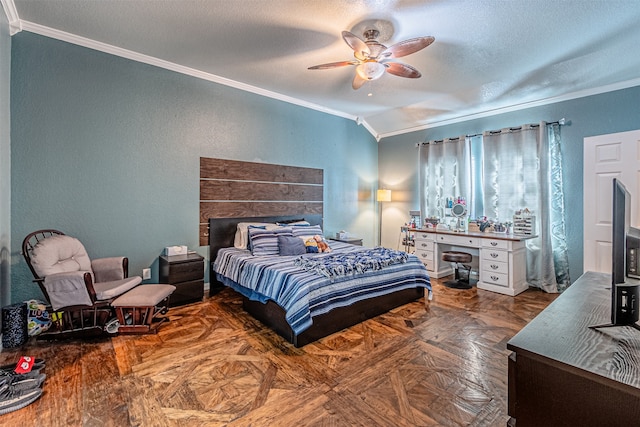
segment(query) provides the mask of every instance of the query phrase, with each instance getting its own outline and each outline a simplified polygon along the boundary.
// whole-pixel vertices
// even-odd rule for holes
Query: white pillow
[[[265,230],[272,230],[279,227],[278,225],[273,223],[246,222],[242,222],[237,224],[237,229],[234,240],[234,247],[240,249],[247,249],[248,241],[249,237],[248,230],[249,226],[262,227],[266,227]]]

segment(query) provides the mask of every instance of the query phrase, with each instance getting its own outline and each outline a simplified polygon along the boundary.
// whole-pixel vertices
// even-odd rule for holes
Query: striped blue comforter
[[[264,302],[272,300],[285,310],[287,321],[297,335],[312,325],[312,316],[325,313],[336,307],[348,306],[354,302],[404,289],[423,287],[428,290],[429,300],[431,296],[431,283],[426,269],[416,255],[408,255],[405,262],[391,263],[380,269],[370,269],[353,274],[329,277],[296,265],[296,261],[300,256],[252,256],[249,251],[233,248],[225,248],[220,250],[213,266],[217,279],[250,299]],[[333,252],[325,254],[307,254],[302,256],[313,258],[330,257],[335,258],[336,253],[349,253],[366,250],[361,247],[332,241],[331,246]]]

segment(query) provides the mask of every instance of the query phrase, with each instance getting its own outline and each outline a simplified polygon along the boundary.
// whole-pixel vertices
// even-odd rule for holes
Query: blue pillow
[[[316,235],[323,235],[321,227],[319,225],[303,226],[297,226],[293,225],[291,228],[292,230],[293,236],[298,237],[312,237]]]
[[[262,226],[250,225],[249,224],[248,229],[253,229],[251,228],[266,230],[266,226]],[[252,251],[251,244],[251,239],[249,238],[247,242],[247,249],[250,251]]]
[[[282,256],[300,255],[306,253],[305,243],[300,238],[289,235],[278,235],[277,240],[278,238],[279,255]]]
[[[258,256],[279,255],[278,236],[281,235],[287,235],[292,236],[290,227],[282,227],[273,230],[269,230],[258,228],[249,228],[249,240],[251,244],[251,255]]]

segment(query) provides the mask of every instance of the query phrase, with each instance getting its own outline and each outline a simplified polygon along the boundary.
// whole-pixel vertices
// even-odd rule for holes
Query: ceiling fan
[[[418,70],[408,64],[392,61],[393,59],[409,55],[429,46],[435,41],[435,37],[429,36],[410,39],[400,42],[388,47],[377,41],[380,32],[375,29],[366,29],[363,34],[365,41],[348,31],[342,31],[342,36],[344,40],[354,51],[355,60],[329,63],[309,67],[308,70],[320,70],[352,65],[356,65],[356,72],[352,84],[353,89],[357,90],[367,82],[381,77],[385,71],[396,76],[411,78],[418,78],[422,76]]]

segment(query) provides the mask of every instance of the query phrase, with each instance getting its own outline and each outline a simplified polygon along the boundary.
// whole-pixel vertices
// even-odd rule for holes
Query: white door
[[[584,138],[584,176],[583,180],[584,202],[584,247],[584,271],[593,271],[611,273],[611,252],[612,190],[612,178],[618,178],[625,186],[631,195],[632,200],[631,219],[631,225],[639,226],[638,216],[640,203],[640,195],[638,191],[640,187],[640,130]]]

